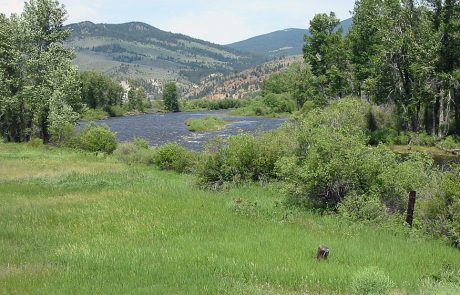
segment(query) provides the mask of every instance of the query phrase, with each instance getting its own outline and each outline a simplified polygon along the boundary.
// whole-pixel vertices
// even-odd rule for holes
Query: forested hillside
[[[77,55],[76,64],[83,70],[95,70],[104,72],[118,79],[137,78],[165,80],[179,79],[185,83],[198,83],[204,78],[214,73],[227,74],[239,71],[250,67],[262,62],[263,58],[227,47],[196,39],[180,34],[175,34],[163,31],[144,23],[134,22],[122,24],[96,24],[89,22],[76,23],[65,27],[73,31],[66,44],[75,50]]]

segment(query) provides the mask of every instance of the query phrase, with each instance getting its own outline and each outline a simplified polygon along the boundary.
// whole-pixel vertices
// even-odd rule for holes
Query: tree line
[[[347,36],[343,38],[343,29],[336,29],[340,22],[334,13],[316,15],[310,23],[310,35],[305,37],[305,44],[303,50],[304,58],[309,67],[304,75],[309,82],[294,88],[310,95],[296,95],[301,105],[308,99],[320,105],[329,101],[352,95],[380,104],[392,105],[397,115],[399,128],[405,131],[424,132],[442,137],[450,133],[460,135],[460,0],[431,0],[425,1],[401,0],[357,0],[353,12],[353,23]]]
[[[78,69],[72,62],[75,55],[73,50],[63,45],[64,41],[71,35],[71,30],[63,28],[67,13],[63,5],[51,0],[30,0],[25,3],[23,12],[19,15],[12,15],[8,17],[0,13],[0,136],[7,142],[12,141],[17,142],[28,141],[33,137],[40,137],[45,143],[50,141],[51,135],[57,136],[73,127],[80,118],[80,114],[88,108],[95,109],[101,109],[110,113],[117,112],[113,106],[122,106],[124,90],[118,83],[102,73],[90,72],[80,73]],[[128,92],[127,110],[134,110],[143,111],[147,97],[142,88],[135,88]]]

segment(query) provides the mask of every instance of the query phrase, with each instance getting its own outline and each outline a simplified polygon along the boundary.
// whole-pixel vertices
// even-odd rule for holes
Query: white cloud
[[[9,16],[10,14],[14,13],[19,14],[22,12],[24,5],[24,1],[20,0],[0,0],[0,13],[2,13]]]

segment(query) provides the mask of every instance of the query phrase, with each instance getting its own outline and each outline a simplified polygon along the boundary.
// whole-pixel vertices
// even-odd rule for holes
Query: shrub
[[[83,113],[81,116],[81,119],[87,121],[93,121],[105,119],[109,117],[109,113],[101,109],[95,109],[87,108]]]
[[[367,268],[355,274],[352,280],[352,286],[353,294],[360,295],[383,295],[388,294],[391,288],[393,288],[394,284],[390,278],[386,274],[380,270],[376,268]]]
[[[422,209],[422,213],[423,225],[428,232],[436,236],[443,237],[455,246],[460,248],[460,177],[458,172],[453,171],[441,176],[439,187],[438,191],[427,199],[423,204]]]
[[[109,154],[115,150],[117,146],[117,139],[115,134],[106,126],[98,126],[94,124],[91,124],[81,131],[76,140],[76,147],[86,151],[95,152],[101,152]]]
[[[43,146],[43,142],[42,139],[38,138],[34,138],[30,139],[27,143],[28,146],[30,147],[37,148]]]
[[[294,143],[292,135],[292,127],[286,126],[278,130],[271,132],[262,133],[255,136],[247,134],[228,137],[227,143],[221,140],[216,140],[208,146],[208,150],[197,172],[199,176],[200,184],[209,187],[218,187],[226,183],[237,183],[251,181],[265,181],[276,177],[275,166],[276,162],[282,157],[294,152]]]
[[[178,144],[174,143],[170,143],[156,148],[154,150],[154,161],[157,166],[161,169],[166,170],[172,170],[181,173],[186,172],[192,169],[191,165],[193,162],[192,158],[192,154],[185,148]]]
[[[142,138],[137,137],[139,138],[134,138],[133,143],[135,146],[141,149],[148,149],[149,147],[149,143],[146,139]]]
[[[122,106],[116,105],[112,105],[107,108],[107,113],[112,117],[120,117],[125,115],[126,113],[126,109]]]
[[[423,132],[415,133],[417,132],[409,132],[408,135],[410,139],[410,144],[420,146],[434,146],[438,140],[437,137],[428,134]]]
[[[114,156],[121,161],[128,164],[139,163],[149,165],[155,164],[155,157],[154,150],[144,146],[145,144],[138,140],[133,141],[135,142],[122,143],[118,147],[114,152]]]
[[[56,145],[59,146],[68,146],[70,145],[72,141],[74,141],[77,136],[77,133],[75,129],[74,125],[73,125],[69,123],[65,123],[57,132],[51,135],[51,142]]]
[[[460,147],[460,141],[458,137],[450,136],[447,137],[439,143],[439,146],[444,149],[459,149]]]
[[[354,192],[347,196],[346,197],[340,205],[339,203],[338,210],[339,214],[343,217],[353,221],[371,221],[374,223],[380,223],[387,220],[388,216],[388,211],[384,204],[383,204],[378,196],[374,195],[358,195]]]
[[[296,130],[297,148],[295,155],[278,161],[277,166],[278,175],[283,181],[283,187],[288,196],[287,204],[322,210],[336,210],[338,205],[349,196],[379,196],[381,202],[387,206],[392,212],[404,210],[408,192],[412,190],[422,191],[429,184],[432,159],[419,155],[411,156],[405,161],[400,161],[394,153],[384,146],[370,147],[367,144],[369,140],[368,134],[369,128],[367,114],[370,105],[362,101],[346,99],[335,103],[323,110],[314,110],[302,121]],[[354,216],[367,218],[361,211]]]

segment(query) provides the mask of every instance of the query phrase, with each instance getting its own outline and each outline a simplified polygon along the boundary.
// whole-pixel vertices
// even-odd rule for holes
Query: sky
[[[125,1],[103,0],[60,0],[59,2],[65,5],[68,13],[68,19],[66,23],[80,22],[89,20],[95,23],[121,23],[133,21],[144,22],[163,30],[186,35],[219,44],[228,44],[255,36],[279,30],[290,28],[309,28],[309,22],[315,14],[320,13],[334,11],[341,20],[349,18],[354,5],[355,0],[192,0],[129,0]],[[22,12],[24,0],[0,0],[0,13],[7,14]]]

